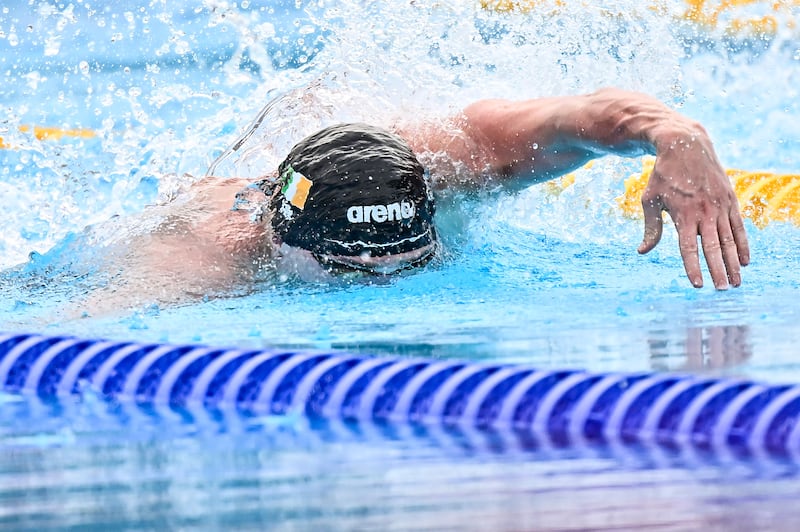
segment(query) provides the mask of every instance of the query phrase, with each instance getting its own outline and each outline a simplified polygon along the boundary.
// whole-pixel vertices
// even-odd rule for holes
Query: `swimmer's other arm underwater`
[[[481,99],[447,120],[397,126],[393,132],[364,124],[334,125],[298,142],[277,170],[257,182],[236,178],[208,177],[194,184],[186,196],[173,203],[144,210],[159,211],[160,226],[140,242],[132,242],[116,286],[107,287],[80,306],[91,315],[110,307],[114,298],[130,304],[166,304],[209,295],[224,295],[256,276],[255,270],[270,262],[309,263],[326,275],[355,271],[382,274],[412,269],[427,262],[438,248],[433,218],[436,196],[450,191],[517,190],[561,176],[598,157],[656,155],[655,166],[642,199],[645,217],[644,237],[638,251],[646,254],[658,244],[662,234],[662,211],[669,213],[678,232],[680,252],[687,276],[694,287],[703,286],[699,254],[701,248],[716,289],[741,285],[741,267],[749,263],[749,247],[737,199],[704,127],[647,95],[614,89],[604,89],[591,94],[515,101]],[[231,208],[234,203],[251,207]]]

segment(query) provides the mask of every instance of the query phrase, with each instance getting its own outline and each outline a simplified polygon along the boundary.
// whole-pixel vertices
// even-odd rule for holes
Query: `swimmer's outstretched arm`
[[[668,211],[678,231],[680,251],[687,275],[695,288],[703,285],[698,252],[698,237],[716,289],[741,285],[740,267],[749,264],[749,247],[735,192],[717,157],[708,134],[700,124],[683,116],[652,97],[643,94],[612,89],[605,89],[588,95],[547,98],[515,102],[502,100],[483,100],[468,106],[460,119],[467,141],[450,146],[451,156],[473,166],[474,172],[501,177],[510,188],[519,188],[558,176],[579,167],[589,160],[608,154],[627,156],[650,154],[657,156],[655,166],[642,199],[645,217],[644,238],[637,251],[647,253],[657,245],[662,235],[662,211]]]

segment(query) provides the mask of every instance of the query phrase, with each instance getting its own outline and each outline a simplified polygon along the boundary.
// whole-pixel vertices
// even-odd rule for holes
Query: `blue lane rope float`
[[[401,358],[384,358],[321,352],[225,349],[191,345],[167,345],[20,334],[0,334],[0,380],[3,391],[55,400],[82,393],[88,386],[110,399],[139,406],[195,410],[234,411],[242,415],[304,414],[311,418],[352,421],[406,423],[487,431],[511,431],[520,439],[545,437],[555,446],[619,443],[653,443],[669,446],[684,446],[736,456],[770,456],[800,460],[800,385],[773,385],[732,378],[652,372],[609,374],[572,370],[543,370],[521,365]]]

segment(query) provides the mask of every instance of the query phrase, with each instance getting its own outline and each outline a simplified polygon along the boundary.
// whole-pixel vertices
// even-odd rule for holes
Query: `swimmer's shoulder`
[[[193,184],[190,190],[194,193],[198,193],[209,192],[213,193],[219,190],[231,190],[235,192],[253,183],[254,180],[238,177],[228,177],[206,176]]]
[[[206,176],[192,185],[188,192],[189,202],[197,207],[211,211],[224,211],[237,210],[236,206],[244,199],[255,202],[263,202],[266,198],[260,189],[258,180],[236,177],[232,178],[212,176]]]

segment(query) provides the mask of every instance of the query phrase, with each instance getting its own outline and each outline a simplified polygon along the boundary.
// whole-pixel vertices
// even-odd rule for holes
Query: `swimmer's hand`
[[[668,212],[679,234],[679,246],[686,273],[693,286],[702,288],[703,282],[699,259],[698,236],[715,288],[721,290],[741,284],[741,267],[749,263],[749,247],[737,199],[728,178],[716,157],[711,141],[705,131],[696,124],[677,124],[674,133],[659,139],[655,166],[642,197],[645,221],[644,238],[638,249],[639,253],[647,253],[656,246],[662,235],[662,211]]]

